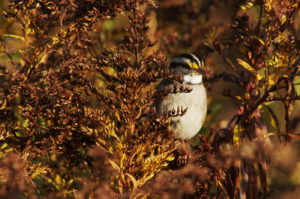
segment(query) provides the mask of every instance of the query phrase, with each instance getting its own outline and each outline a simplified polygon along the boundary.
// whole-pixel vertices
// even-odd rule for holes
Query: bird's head
[[[185,83],[192,84],[198,84],[202,83],[202,68],[204,65],[204,60],[200,58],[193,54],[181,54],[173,59],[170,65],[170,72],[174,75],[181,75],[183,76],[183,80]]]

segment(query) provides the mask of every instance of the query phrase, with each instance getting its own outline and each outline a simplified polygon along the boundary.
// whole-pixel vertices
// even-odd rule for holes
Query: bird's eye
[[[191,67],[187,64],[181,64],[182,67],[186,69],[191,69]]]
[[[183,67],[181,68],[187,69],[191,69],[189,65],[185,63],[172,63],[170,66],[170,68]]]
[[[178,66],[179,65],[175,63],[171,63],[170,66],[170,68],[174,68]]]

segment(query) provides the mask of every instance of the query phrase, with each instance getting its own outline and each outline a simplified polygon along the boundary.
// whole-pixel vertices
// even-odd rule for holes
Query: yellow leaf
[[[57,159],[57,158],[56,154],[52,154],[50,157],[51,161],[56,161]]]
[[[5,99],[4,102],[0,102],[2,103],[0,107],[0,110],[4,109],[6,107],[7,101]]]
[[[256,39],[263,45],[265,45],[264,41],[258,37],[255,36]]]
[[[264,104],[265,105],[263,105],[265,109],[266,107],[267,112],[269,115],[270,119],[270,123],[273,128],[276,129],[276,134],[280,136],[280,130],[279,121],[273,110],[268,106]]]
[[[240,8],[243,10],[246,10],[246,8],[243,4]]]
[[[108,160],[108,161],[112,167],[116,170],[120,171],[121,169],[120,168],[113,160],[109,159]]]
[[[115,73],[115,69],[111,67],[107,67],[109,68],[106,68],[106,72],[110,75],[114,75]]]
[[[251,67],[248,63],[238,58],[237,60],[239,64],[245,68],[247,70],[252,73],[256,75],[256,73],[255,69]]]
[[[244,61],[238,58],[237,61],[241,66],[254,75],[257,79],[257,80],[261,80],[263,77],[257,73],[257,72],[251,65]]]
[[[121,169],[124,168],[124,160],[125,162],[127,155],[126,157],[126,153],[123,153],[121,157],[120,163],[120,167]]]
[[[134,178],[135,177],[128,173],[124,174],[128,177],[129,177],[129,178],[131,181],[133,185],[133,187],[134,189],[138,187],[138,185],[137,180]]]
[[[254,7],[252,6],[255,5],[251,2],[247,2],[246,4],[248,8]]]
[[[118,112],[115,112],[115,115],[118,121],[122,121],[120,119],[120,116]]]
[[[245,98],[246,100],[250,99],[250,94],[249,93],[245,93],[244,99]]]
[[[274,73],[275,74],[270,74],[272,75],[268,76],[268,82],[269,86],[275,85],[278,79],[278,75]]]
[[[175,157],[171,155],[172,156],[167,156],[166,160],[168,161],[172,161],[176,158]]]
[[[237,125],[236,124],[233,130],[233,141],[236,146],[240,145],[239,144],[240,139],[239,130],[239,126]]]
[[[74,181],[74,179],[70,179],[68,182],[68,185],[71,185]]]
[[[23,121],[22,121],[21,125],[24,127],[28,127],[29,125],[29,120],[27,119]]]
[[[264,78],[259,74],[257,74],[256,77],[258,81]]]
[[[282,15],[280,18],[280,22],[282,26],[287,20],[287,19],[286,15]]]
[[[246,3],[240,7],[242,10],[246,10],[249,9],[253,7],[253,3],[252,2],[248,2]]]
[[[241,100],[243,100],[241,96],[235,96],[237,100],[243,101]]]
[[[34,172],[31,176],[31,177],[33,180],[36,176],[46,174],[47,172],[45,167],[39,167],[35,169]]]
[[[56,44],[59,43],[59,37],[57,36],[53,36],[52,39],[52,44]]]
[[[11,34],[4,34],[4,37],[9,37],[19,39],[23,41],[25,41],[25,38],[23,36]]]
[[[55,178],[55,183],[58,185],[62,184],[61,178],[60,175],[56,175]]]
[[[21,132],[17,131],[16,133],[15,131],[15,135],[18,137],[21,137],[22,136]]]
[[[266,2],[264,5],[264,9],[268,12],[270,12],[272,8],[272,4],[271,6],[272,2]]]
[[[9,145],[7,143],[3,143],[0,148],[1,149],[3,149],[7,147]]]
[[[273,117],[271,117],[271,121],[270,122],[272,127],[277,128],[277,125]]]

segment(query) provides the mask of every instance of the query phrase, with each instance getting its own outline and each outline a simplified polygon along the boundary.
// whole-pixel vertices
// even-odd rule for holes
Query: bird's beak
[[[205,72],[202,67],[200,67],[194,70],[195,75],[196,74],[204,74]]]

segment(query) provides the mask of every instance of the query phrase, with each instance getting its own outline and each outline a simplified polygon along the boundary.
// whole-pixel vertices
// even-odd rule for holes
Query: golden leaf
[[[262,78],[262,76],[258,74],[256,70],[250,65],[246,62],[241,59],[238,58],[237,61],[240,65],[248,71],[252,73],[257,79],[257,80],[261,80]]]
[[[236,146],[238,146],[240,141],[240,137],[239,133],[240,135],[240,130],[238,125],[235,125],[234,129],[233,130],[233,141]]]
[[[60,175],[56,175],[55,178],[55,180],[54,180],[57,185],[63,184],[62,183],[62,181]]]
[[[126,174],[127,178],[128,176],[131,181],[133,185],[133,187],[134,189],[138,187],[138,183],[134,176],[130,175],[132,174],[126,173],[125,176]]]
[[[120,171],[121,170],[119,166],[112,160],[111,159],[107,159],[111,166],[116,170]]]
[[[4,34],[4,37],[8,37],[22,40],[23,41],[25,41],[25,38],[23,36],[11,34]]]

